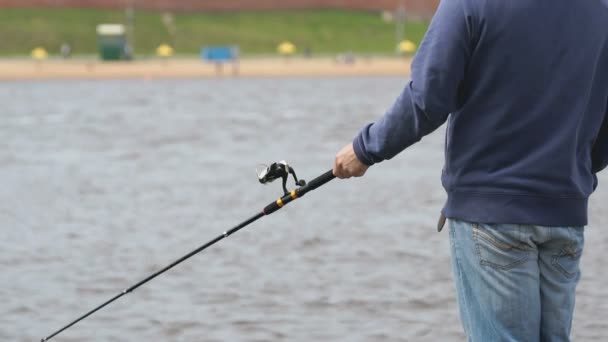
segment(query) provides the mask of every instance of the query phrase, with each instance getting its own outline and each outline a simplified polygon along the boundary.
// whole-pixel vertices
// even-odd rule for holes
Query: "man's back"
[[[370,165],[391,158],[448,120],[443,182],[449,196],[442,213],[450,220],[450,235],[454,274],[462,322],[469,341],[569,341],[576,286],[580,277],[579,262],[583,249],[584,227],[587,223],[587,199],[598,183],[595,174],[608,166],[608,0],[443,0],[416,55],[412,67],[412,78],[392,107],[377,121],[364,127],[354,141],[337,153],[333,170],[337,177],[362,176]]]
[[[449,118],[446,143],[446,159],[442,180],[449,198],[443,210],[444,216],[472,222],[527,224],[550,226],[582,226],[587,224],[587,199],[597,185],[595,173],[608,166],[608,122],[605,118],[608,104],[608,0],[446,0],[441,3],[412,64],[412,79],[394,104],[381,119],[364,127],[351,145],[358,161],[368,165],[389,159],[441,125]]]
[[[552,225],[585,225],[587,199],[596,184],[591,165],[593,145],[605,115],[608,98],[608,7],[600,0],[585,0],[574,2],[563,0],[547,0],[463,1],[465,13],[469,13],[469,29],[473,45],[465,74],[459,88],[459,109],[453,112],[448,130],[444,186],[452,195],[452,204],[461,203],[466,198],[469,207],[473,204],[480,208],[476,212],[448,203],[445,214],[481,222],[504,222]],[[498,213],[487,206],[505,208]]]

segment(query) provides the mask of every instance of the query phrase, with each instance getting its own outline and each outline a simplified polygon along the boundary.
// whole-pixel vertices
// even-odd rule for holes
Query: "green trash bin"
[[[97,28],[98,47],[101,59],[105,61],[120,60],[126,60],[131,58],[124,25],[120,24],[99,24]]]

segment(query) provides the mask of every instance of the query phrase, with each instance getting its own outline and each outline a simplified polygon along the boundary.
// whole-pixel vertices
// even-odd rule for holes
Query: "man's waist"
[[[446,217],[467,220],[471,222],[523,224],[531,224],[547,226],[583,226],[587,224],[587,208],[588,198],[567,194],[561,195],[490,191],[461,190],[455,189],[448,192],[448,199],[442,212]]]

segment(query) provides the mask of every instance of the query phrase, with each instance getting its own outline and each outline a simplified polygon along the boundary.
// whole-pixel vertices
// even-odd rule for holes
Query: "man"
[[[390,110],[376,122],[365,126],[351,144],[344,147],[336,156],[333,171],[338,178],[362,176],[370,165],[389,159],[448,121],[445,152],[446,159],[441,181],[449,195],[441,216],[449,218],[453,267],[461,319],[468,339],[474,341],[568,341],[570,333],[576,285],[579,279],[579,261],[583,246],[583,228],[587,223],[587,200],[597,185],[596,173],[608,165],[608,0],[444,0],[440,4],[412,65],[411,80]]]

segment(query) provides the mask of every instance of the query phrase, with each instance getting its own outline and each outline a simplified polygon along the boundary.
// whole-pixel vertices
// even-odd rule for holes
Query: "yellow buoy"
[[[45,49],[41,47],[37,47],[31,51],[31,57],[36,60],[43,60],[48,58],[48,53]]]
[[[397,47],[397,51],[402,54],[412,53],[416,51],[416,44],[409,40],[404,40],[399,43]]]
[[[278,45],[277,50],[278,53],[282,55],[291,55],[295,53],[296,51],[296,46],[292,43],[288,41],[285,41]]]
[[[167,58],[167,57],[171,57],[174,53],[174,50],[170,45],[166,44],[162,44],[157,47],[156,52],[157,56]]]

